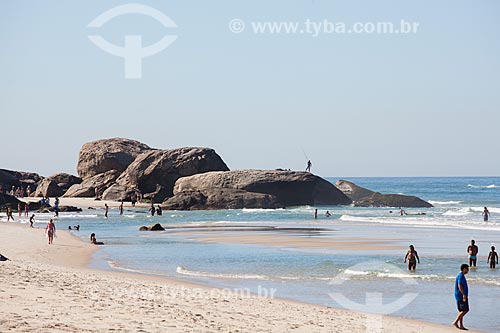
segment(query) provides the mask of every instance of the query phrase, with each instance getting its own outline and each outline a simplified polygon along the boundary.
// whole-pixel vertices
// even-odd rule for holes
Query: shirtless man
[[[413,245],[410,245],[409,248],[408,252],[406,254],[404,259],[404,263],[406,263],[408,259],[408,270],[411,271],[411,270],[415,271],[417,262],[417,260],[420,265],[420,260],[418,254],[415,250]]]
[[[478,250],[478,246],[476,245],[474,240],[471,240],[471,242],[467,249],[467,252],[469,256],[469,266],[472,267],[476,267],[477,258]]]

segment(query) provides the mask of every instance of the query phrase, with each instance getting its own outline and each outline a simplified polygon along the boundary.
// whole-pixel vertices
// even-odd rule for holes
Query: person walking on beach
[[[476,245],[474,240],[471,240],[471,242],[467,249],[467,252],[469,256],[469,266],[472,267],[476,267],[478,250],[478,246]]]
[[[123,200],[122,200],[119,207],[119,214],[122,215],[123,215]]]
[[[15,221],[13,217],[13,215],[12,208],[8,207],[7,210],[7,212],[6,212],[8,220],[6,221],[9,222],[11,218],[13,222]]]
[[[312,162],[309,160],[308,159],[307,165],[305,171],[310,172],[311,172]]]
[[[484,207],[484,209],[482,213],[483,218],[484,222],[487,222],[489,219],[490,213],[488,209],[486,208],[488,207]]]
[[[107,204],[105,202],[105,214],[104,215],[106,219],[108,218],[108,214],[109,208]]]
[[[455,295],[455,299],[457,303],[458,313],[456,320],[452,324],[457,328],[463,330],[467,330],[463,324],[463,319],[465,315],[469,312],[468,293],[468,288],[467,281],[465,276],[469,271],[469,266],[466,264],[462,264],[460,268],[460,272],[457,276],[455,282],[455,289],[454,293]]]
[[[33,225],[35,221],[35,214],[34,214],[30,217],[29,221],[30,223],[30,227],[33,228]]]
[[[56,230],[55,224],[54,224],[52,219],[50,219],[46,227],[46,232],[48,239],[48,244],[53,244],[53,240]]]
[[[498,265],[498,255],[495,250],[495,246],[491,246],[491,250],[488,257],[487,262],[488,263],[490,264],[490,269],[495,269],[496,265],[497,263]]]
[[[28,217],[29,213],[29,205],[27,202],[24,207],[25,217]]]
[[[408,259],[408,270],[411,271],[411,270],[415,271],[417,262],[417,260],[420,265],[420,260],[417,251],[415,250],[413,245],[410,245],[409,248],[408,252],[406,254],[404,259],[404,263],[406,263]]]

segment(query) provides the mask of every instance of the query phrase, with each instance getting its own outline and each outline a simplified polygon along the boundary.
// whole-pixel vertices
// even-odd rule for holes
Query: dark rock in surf
[[[153,224],[155,225],[147,226],[141,226],[139,229],[139,231],[164,231],[165,229],[159,224]]]
[[[338,180],[335,185],[338,188],[346,195],[353,200],[354,206],[359,207],[400,207],[423,208],[429,208],[433,207],[431,204],[415,196],[402,195],[398,194],[383,194],[366,189],[346,180]]]
[[[277,202],[276,197],[272,195],[245,191],[244,190],[220,188],[214,188],[191,191],[183,191],[166,200],[162,204],[163,210],[207,210],[230,209],[254,208],[267,209],[273,209],[284,207]]]

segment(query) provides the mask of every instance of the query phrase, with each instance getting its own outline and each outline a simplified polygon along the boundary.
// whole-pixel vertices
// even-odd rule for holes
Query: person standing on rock
[[[312,162],[309,160],[308,159],[307,165],[305,171],[310,172],[311,172]]]

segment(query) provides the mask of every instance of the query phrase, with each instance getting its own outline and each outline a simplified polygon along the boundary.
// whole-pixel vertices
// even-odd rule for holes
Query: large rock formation
[[[64,173],[58,173],[47,178],[55,182],[58,187],[64,192],[65,192],[72,186],[76,184],[80,184],[82,181],[82,179],[76,176],[70,174]]]
[[[25,204],[13,196],[6,194],[0,193],[0,211],[3,211],[7,210],[8,207],[10,207],[14,210],[17,209],[18,204],[20,203]]]
[[[61,196],[72,186],[76,184],[80,184],[82,182],[81,178],[65,173],[59,173],[44,179],[40,183],[34,193],[34,197],[47,197],[45,196],[53,197],[57,197]]]
[[[274,197],[278,205],[283,206],[322,205],[341,205],[350,204],[352,201],[331,183],[319,177],[307,172],[279,171],[253,170],[237,170],[239,171],[219,172],[210,172],[181,178],[175,183],[174,192],[175,197],[184,196],[188,196],[190,192],[199,191],[203,192],[210,189],[232,189],[255,193],[267,194]],[[169,204],[168,199],[165,204]]]
[[[119,176],[120,172],[115,170],[111,170],[91,177],[83,180],[80,184],[76,184],[70,187],[63,196],[66,197],[96,197],[96,192],[102,194],[104,190],[111,186]]]
[[[38,186],[34,194],[35,197],[47,197],[45,196],[54,197],[58,197],[63,195],[65,191],[60,188],[55,181],[48,178],[45,178]]]
[[[338,180],[335,185],[338,188],[351,199],[353,200],[355,206],[360,207],[402,207],[425,208],[433,207],[431,204],[415,196],[411,196],[396,194],[383,194],[366,189],[346,180]]]
[[[27,172],[14,171],[2,169],[0,169],[0,185],[2,185],[4,191],[10,191],[11,187],[15,186],[16,188],[20,186],[26,189],[29,185],[33,193],[40,182],[44,178],[39,175],[35,173]]]
[[[137,190],[141,192],[144,197],[154,198],[156,202],[161,202],[164,198],[173,196],[173,187],[178,178],[211,171],[225,171],[229,170],[227,166],[219,155],[213,149],[202,148],[187,147],[169,150],[153,150],[143,153],[136,158],[121,175],[117,180],[115,185],[111,187],[104,193],[103,198],[107,200],[118,200],[123,199],[128,200],[131,193]]]
[[[128,166],[140,154],[151,149],[149,146],[134,140],[119,138],[113,138],[111,139],[104,139],[86,143],[82,147],[79,156],[77,168],[78,173],[81,178],[86,179],[99,174],[114,170],[120,173],[124,171]]]
[[[191,191],[184,191],[179,193],[163,202],[162,208],[168,210],[205,210],[228,209],[256,208],[271,209],[281,208],[284,206],[277,202],[276,197],[272,195],[259,193],[249,192],[243,190],[222,188],[213,188]]]

